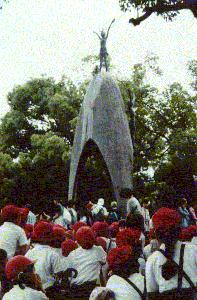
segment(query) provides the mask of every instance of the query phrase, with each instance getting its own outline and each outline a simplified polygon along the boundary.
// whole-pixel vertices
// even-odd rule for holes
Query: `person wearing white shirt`
[[[96,286],[96,282],[99,276],[101,268],[106,262],[106,252],[99,246],[95,246],[95,239],[94,234],[90,228],[86,226],[79,228],[76,234],[76,240],[80,247],[73,251],[68,255],[67,260],[62,261],[59,272],[67,270],[68,268],[72,268],[76,270],[78,275],[74,278],[71,279],[71,287],[73,291],[76,295],[79,294],[82,289],[87,288],[87,293],[91,293],[92,289]]]
[[[30,259],[36,261],[35,263],[35,267],[36,273],[40,276],[43,287],[45,289],[52,287],[55,281],[55,274],[57,271],[59,267],[60,261],[60,257],[53,249],[50,245],[52,243],[53,239],[53,225],[49,223],[41,221],[35,226],[32,236],[32,241],[35,243],[33,248],[28,251],[25,256]]]
[[[3,208],[1,214],[4,221],[3,225],[0,226],[0,248],[5,250],[7,253],[8,259],[12,258],[15,254],[17,252],[20,254],[25,254],[27,247],[28,243],[26,235],[24,230],[19,226],[18,225],[20,222],[20,209],[17,207],[13,205],[7,205],[7,206]]]
[[[146,233],[148,233],[150,230],[150,223],[149,225],[150,220],[150,216],[148,208],[149,206],[149,201],[145,199],[143,202],[142,210],[142,214],[144,219],[144,228]]]
[[[137,259],[135,256],[135,252],[133,248],[129,246],[124,246],[117,248],[113,249],[108,253],[107,260],[111,274],[112,274],[107,283],[106,287],[112,291],[113,291],[115,296],[115,300],[123,300],[127,299],[132,300],[138,300],[145,299],[145,291],[144,278],[138,271],[139,267]]]
[[[181,299],[195,299],[196,294],[195,287],[197,284],[197,255],[196,246],[189,244],[183,244],[178,240],[180,231],[181,218],[177,211],[169,208],[160,208],[153,216],[153,224],[156,231],[156,235],[158,240],[161,245],[159,251],[155,251],[148,259],[146,265],[146,281],[147,285],[148,299],[166,299],[174,300]]]
[[[23,300],[21,299],[28,300],[48,300],[48,299],[43,290],[39,276],[35,273],[34,268],[34,261],[31,260],[23,256],[18,255],[20,256],[16,256],[9,261],[6,265],[6,275],[8,279],[8,280],[12,281],[13,285],[13,286],[9,292],[5,293],[4,297],[3,295],[3,300]]]

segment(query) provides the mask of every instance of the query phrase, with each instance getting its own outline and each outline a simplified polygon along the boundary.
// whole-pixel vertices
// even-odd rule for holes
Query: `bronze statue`
[[[103,63],[106,69],[107,72],[109,68],[108,63],[108,59],[107,61],[108,55],[106,44],[109,33],[109,31],[111,27],[115,20],[116,19],[113,19],[109,27],[108,26],[107,35],[104,30],[101,31],[101,35],[100,36],[97,32],[93,32],[99,37],[100,41],[100,55],[99,53],[100,61],[100,72],[101,70],[103,65]]]

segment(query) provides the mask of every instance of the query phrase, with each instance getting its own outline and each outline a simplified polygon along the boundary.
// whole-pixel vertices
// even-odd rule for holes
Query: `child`
[[[178,241],[180,232],[181,220],[179,213],[175,210],[167,208],[160,208],[152,217],[154,227],[156,231],[156,237],[161,245],[159,251],[155,251],[148,259],[146,265],[146,276],[148,299],[163,299],[167,300],[188,299],[195,299],[196,294],[195,287],[197,283],[197,255],[196,246],[189,244],[182,244]]]
[[[1,214],[2,218],[4,222],[2,226],[0,226],[0,245],[1,249],[4,249],[7,253],[8,259],[11,259],[15,254],[17,252],[20,254],[25,254],[27,249],[28,242],[24,231],[19,225],[21,220],[20,215],[20,209],[17,207],[13,205],[7,205],[2,209]]]
[[[139,267],[138,260],[138,255],[136,258],[135,252],[133,247],[127,246],[123,246],[118,248],[112,249],[109,253],[107,257],[107,261],[109,266],[109,270],[111,271],[112,275],[109,279],[107,283],[106,287],[114,292],[116,300],[127,300],[125,299],[134,300],[138,300],[145,299],[145,291],[144,278],[138,271]]]
[[[8,292],[4,295],[3,300],[11,300],[15,299],[17,300],[21,299],[28,300],[46,300],[48,299],[44,293],[42,287],[41,282],[39,277],[34,271],[34,261],[31,260],[23,256],[18,255],[12,258],[6,265],[6,275],[8,280],[12,281],[13,285],[13,288]]]

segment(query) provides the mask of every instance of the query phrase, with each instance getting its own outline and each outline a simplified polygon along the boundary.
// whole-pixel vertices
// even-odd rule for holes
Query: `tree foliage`
[[[131,11],[132,7],[136,9],[138,13],[138,15],[136,18],[132,18],[128,21],[131,23],[135,26],[140,24],[142,22],[148,18],[153,14],[161,15],[167,20],[171,21],[179,14],[181,10],[185,9],[190,10],[193,14],[196,19],[197,15],[197,1],[195,0],[141,0],[119,0],[119,3],[122,11]]]

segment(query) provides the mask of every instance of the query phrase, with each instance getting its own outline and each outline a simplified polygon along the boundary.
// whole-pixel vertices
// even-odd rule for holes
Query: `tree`
[[[166,20],[170,20],[171,21],[179,14],[181,10],[185,9],[190,10],[193,14],[196,19],[197,17],[197,1],[195,0],[140,0],[142,1],[134,0],[119,0],[121,10],[125,11],[129,11],[133,8],[135,8],[139,14],[141,15],[136,18],[132,18],[128,21],[131,23],[135,26],[140,24],[140,23],[148,18],[153,14],[162,15]]]

